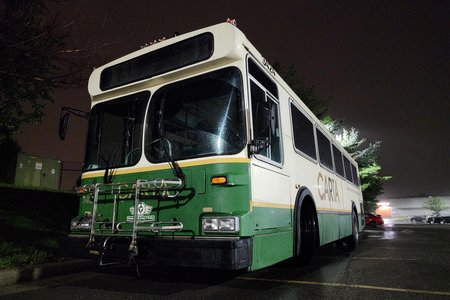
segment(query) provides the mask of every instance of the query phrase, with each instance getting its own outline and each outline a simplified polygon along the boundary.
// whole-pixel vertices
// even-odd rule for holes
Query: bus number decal
[[[263,58],[262,62],[263,64],[274,77],[276,74],[275,70],[273,68],[265,58]]]

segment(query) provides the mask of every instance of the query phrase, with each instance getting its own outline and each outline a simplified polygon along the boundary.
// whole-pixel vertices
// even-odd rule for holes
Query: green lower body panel
[[[351,214],[340,214],[339,217],[339,222],[340,238],[342,238],[352,235],[352,221]]]
[[[291,209],[282,208],[262,207],[254,207],[253,210],[255,226],[256,230],[261,230],[274,228],[278,228],[291,227],[291,219],[292,214]]]
[[[318,217],[320,237],[320,246],[343,238],[352,234],[352,223],[351,214],[327,213],[322,213],[318,212]]]
[[[251,270],[256,270],[276,263],[289,258],[293,256],[293,231],[284,231],[280,232],[267,234],[256,235],[253,239],[253,260]]]

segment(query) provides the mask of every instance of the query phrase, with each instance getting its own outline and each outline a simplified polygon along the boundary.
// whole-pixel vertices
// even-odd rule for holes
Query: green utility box
[[[61,161],[28,155],[23,153],[18,154],[15,177],[15,185],[55,190],[59,189],[61,169]]]

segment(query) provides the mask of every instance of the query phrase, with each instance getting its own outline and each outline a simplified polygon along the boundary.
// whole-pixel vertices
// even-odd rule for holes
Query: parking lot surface
[[[450,225],[428,224],[388,224],[384,226],[364,229],[360,246],[355,252],[351,253],[336,245],[329,245],[318,250],[312,263],[305,267],[295,267],[288,261],[255,272],[245,273],[234,273],[195,269],[169,268],[150,266],[140,269],[141,277],[137,277],[134,267],[115,266],[32,282],[12,285],[0,288],[0,299],[50,299],[54,298],[79,299],[249,299],[435,299],[450,299]]]

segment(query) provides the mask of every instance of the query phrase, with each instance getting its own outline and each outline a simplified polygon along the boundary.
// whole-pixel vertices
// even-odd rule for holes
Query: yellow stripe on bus
[[[180,167],[189,167],[207,165],[211,164],[226,163],[249,163],[250,159],[246,158],[233,157],[229,158],[216,158],[183,162],[179,162]],[[170,165],[167,163],[163,163],[163,164],[147,166],[143,167],[132,167],[124,169],[113,169],[115,175],[120,175],[137,173],[144,172],[164,170],[170,169]],[[101,171],[95,171],[87,173],[82,174],[82,179],[90,178],[99,177],[103,176],[105,171],[103,170]]]
[[[272,208],[293,209],[295,205],[279,203],[268,202],[264,202],[252,200],[250,202],[251,208],[255,207]],[[318,213],[351,213],[351,211],[343,209],[325,208],[318,207],[317,210]]]

